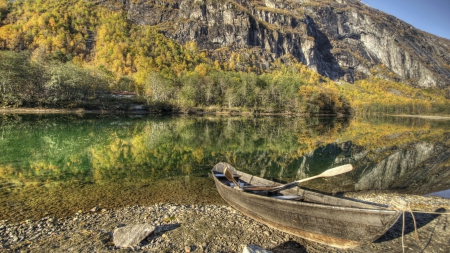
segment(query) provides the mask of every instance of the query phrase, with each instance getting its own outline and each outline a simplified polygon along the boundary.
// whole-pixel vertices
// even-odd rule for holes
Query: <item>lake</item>
[[[245,172],[280,182],[288,182],[316,175],[330,168],[347,163],[353,164],[356,168],[352,172],[331,178],[313,180],[302,184],[302,187],[332,194],[356,191],[381,191],[424,195],[436,192],[447,192],[450,188],[450,121],[413,118],[383,117],[364,119],[317,117],[195,116],[117,115],[38,115],[6,114],[0,116],[0,220],[20,221],[28,219],[37,219],[47,216],[66,216],[94,208],[105,209],[134,205],[148,205],[164,202],[186,204],[225,204],[217,192],[209,172],[216,163],[224,161]]]

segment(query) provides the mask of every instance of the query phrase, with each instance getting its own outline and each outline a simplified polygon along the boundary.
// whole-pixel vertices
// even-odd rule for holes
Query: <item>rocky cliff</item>
[[[375,75],[395,80],[400,80],[419,87],[450,87],[450,41],[421,31],[398,19],[370,7],[357,0],[190,0],[124,0],[119,2],[124,6],[129,20],[137,24],[156,26],[168,37],[174,39],[183,44],[189,41],[196,41],[200,49],[207,51],[209,56],[223,64],[233,61],[236,68],[242,70],[271,68],[271,64],[278,59],[285,63],[296,59],[321,74],[335,80],[353,81]]]

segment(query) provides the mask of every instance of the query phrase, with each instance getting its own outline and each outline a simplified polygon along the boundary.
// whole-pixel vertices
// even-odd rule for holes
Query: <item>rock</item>
[[[95,207],[89,210],[92,212],[97,212],[99,210],[98,207]]]
[[[131,247],[137,245],[148,236],[155,230],[155,226],[147,224],[138,224],[134,225],[118,228],[114,230],[113,241],[115,246],[120,247]]]
[[[185,248],[184,248],[186,253],[190,253],[191,251],[191,247],[189,246],[185,246]]]
[[[247,245],[245,248],[244,246],[243,253],[272,253],[272,251],[266,250],[261,247],[257,245]]]
[[[337,0],[312,5],[304,2],[315,2],[310,0],[284,1],[261,1],[257,4],[248,0],[232,1],[216,1],[192,0],[162,1],[124,1],[124,8],[130,21],[140,25],[146,25],[164,27],[164,24],[173,23],[173,29],[164,29],[164,35],[183,45],[190,41],[195,41],[201,50],[209,51],[212,60],[227,61],[240,49],[247,49],[239,54],[249,65],[241,61],[236,67],[243,70],[252,65],[264,69],[270,68],[270,63],[279,58],[293,57],[315,71],[336,81],[341,80],[351,82],[375,75],[394,80],[400,79],[422,87],[448,87],[450,74],[447,67],[449,63],[448,50],[450,43],[446,40],[423,32],[396,18],[369,7],[356,0]]]

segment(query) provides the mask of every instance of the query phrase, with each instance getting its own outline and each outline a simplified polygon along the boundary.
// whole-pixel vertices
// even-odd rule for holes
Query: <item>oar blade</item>
[[[321,177],[330,177],[342,174],[349,172],[353,170],[353,166],[351,164],[348,164],[340,166],[327,170],[320,174]]]

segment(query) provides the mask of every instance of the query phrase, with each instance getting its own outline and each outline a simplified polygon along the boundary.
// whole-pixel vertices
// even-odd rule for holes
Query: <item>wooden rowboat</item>
[[[373,242],[387,231],[397,220],[402,213],[392,208],[369,203],[364,203],[354,200],[335,197],[301,189],[297,187],[266,195],[258,191],[248,192],[238,187],[224,177],[224,168],[231,170],[241,187],[251,185],[278,185],[274,182],[244,173],[237,170],[227,163],[218,163],[212,170],[213,176],[218,192],[227,203],[245,215],[270,227],[313,241],[340,248],[352,248],[364,243]]]

